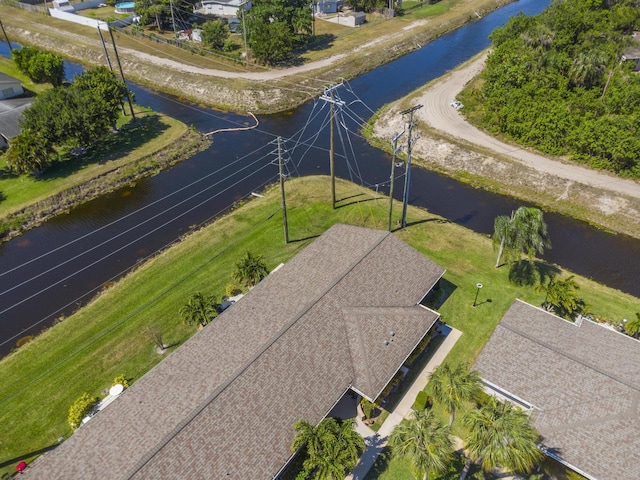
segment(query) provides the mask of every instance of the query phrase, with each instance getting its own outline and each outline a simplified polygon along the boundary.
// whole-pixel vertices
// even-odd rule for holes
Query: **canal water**
[[[251,131],[217,134],[209,149],[158,175],[85,204],[36,228],[9,242],[0,245],[0,354],[6,354],[21,337],[34,334],[81,306],[106,283],[121,276],[130,268],[154,252],[173,242],[193,227],[207,221],[278,177],[275,139],[280,135],[284,140],[288,173],[292,176],[328,173],[328,102],[314,100],[293,111],[259,118],[261,126]],[[548,1],[520,0],[427,45],[399,59],[339,87],[336,92],[344,105],[336,135],[336,169],[337,175],[388,193],[390,157],[367,144],[359,135],[358,127],[375,110],[454,68],[489,45],[488,34],[516,13],[537,14],[546,7]],[[640,241],[621,235],[610,235],[584,223],[547,212],[546,217],[553,246],[543,258],[607,285],[640,296]],[[491,234],[495,216],[508,213],[523,203],[512,198],[473,188],[438,174],[414,168],[412,172],[410,202],[481,233]],[[131,83],[137,103],[181,120],[203,132],[254,123],[249,117],[216,111],[185,103]],[[81,71],[81,66],[67,63],[66,71],[69,78]],[[402,192],[402,168],[394,192]],[[0,54],[8,55],[7,44],[1,44]]]

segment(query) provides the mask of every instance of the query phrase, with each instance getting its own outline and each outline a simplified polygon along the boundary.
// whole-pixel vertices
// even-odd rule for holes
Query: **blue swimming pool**
[[[120,3],[115,4],[115,12],[118,13],[134,13],[135,7],[135,2],[124,2]]]

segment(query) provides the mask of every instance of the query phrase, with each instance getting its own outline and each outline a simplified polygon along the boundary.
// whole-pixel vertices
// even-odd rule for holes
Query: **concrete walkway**
[[[366,426],[356,417],[356,430],[361,434],[365,441],[366,448],[358,463],[351,474],[347,476],[345,480],[363,480],[369,470],[386,445],[389,435],[398,424],[405,418],[409,418],[412,411],[412,406],[419,391],[423,390],[427,383],[431,374],[437,366],[441,364],[462,334],[459,330],[449,327],[451,330],[444,341],[437,350],[409,389],[387,418],[377,433],[373,432],[370,428]]]

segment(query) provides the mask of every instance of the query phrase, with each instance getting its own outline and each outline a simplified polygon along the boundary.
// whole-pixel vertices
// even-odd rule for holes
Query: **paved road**
[[[584,184],[630,196],[636,198],[640,198],[640,183],[630,180],[622,179],[606,173],[593,170],[551,159],[539,154],[500,141],[469,124],[459,112],[449,104],[470,80],[482,71],[486,57],[485,53],[461,68],[456,70],[434,83],[424,93],[419,100],[425,107],[416,112],[417,117],[434,128],[454,137],[459,138],[476,145],[487,148],[497,153],[506,155],[542,172]]]

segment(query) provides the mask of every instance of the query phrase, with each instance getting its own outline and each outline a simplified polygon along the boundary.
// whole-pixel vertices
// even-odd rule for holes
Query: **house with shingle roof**
[[[640,462],[636,459],[640,448],[640,341],[585,319],[573,323],[517,299],[502,319],[474,365],[493,392],[530,410],[533,424],[542,437],[541,449],[547,454],[589,479],[596,480],[636,480],[640,478]]]
[[[442,277],[445,270],[389,232],[336,224],[262,282],[138,381],[58,447],[38,459],[24,472],[24,479],[170,479],[174,478],[266,480],[276,477],[292,455],[290,447],[295,436],[293,424],[300,419],[317,425],[350,388],[369,399],[375,399],[436,322],[439,314],[419,304]]]
[[[17,79],[5,73],[0,72],[0,100],[3,100],[21,95],[24,93],[24,90],[19,79]]]
[[[30,106],[32,102],[33,98],[13,98],[0,101],[0,148],[4,148],[8,146],[9,142],[21,132],[20,123],[24,110]]]

